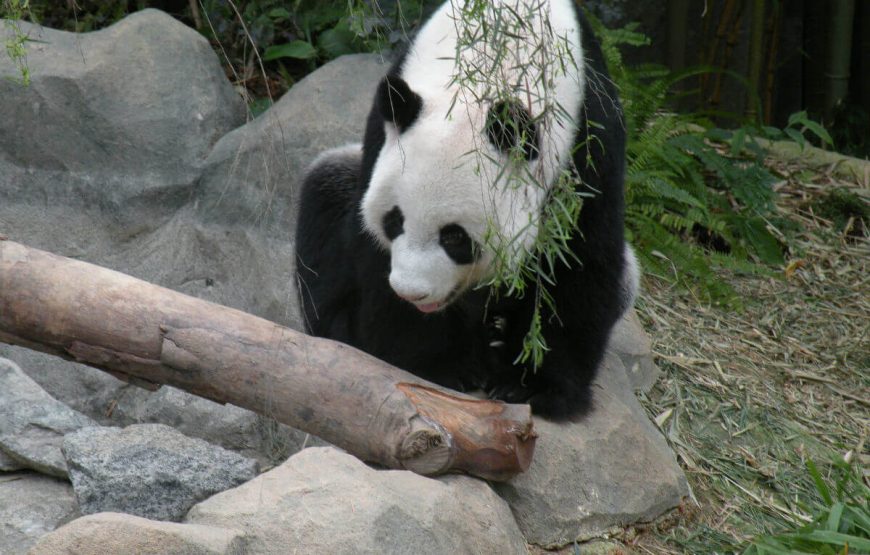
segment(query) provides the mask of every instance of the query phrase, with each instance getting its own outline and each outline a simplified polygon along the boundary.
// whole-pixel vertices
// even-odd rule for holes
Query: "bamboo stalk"
[[[825,93],[825,109],[826,121],[833,121],[833,113],[835,109],[848,95],[854,12],[854,0],[830,0],[830,11],[829,42]]]
[[[763,58],[763,44],[764,26],[765,0],[753,0],[751,27],[748,70],[749,92],[746,105],[745,114],[749,120],[757,120],[759,115],[757,101],[760,96],[760,81]]]

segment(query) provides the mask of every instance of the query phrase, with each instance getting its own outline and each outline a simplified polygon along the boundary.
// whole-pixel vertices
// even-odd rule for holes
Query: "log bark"
[[[529,467],[536,440],[529,407],[477,399],[447,391],[353,348],[334,341],[311,337],[252,315],[175,292],[111,270],[24,246],[0,237],[0,341],[39,350],[99,368],[138,385],[155,388],[164,383],[222,403],[230,403],[270,416],[281,422],[323,438],[366,461],[428,475],[459,471],[492,480],[506,480]]]

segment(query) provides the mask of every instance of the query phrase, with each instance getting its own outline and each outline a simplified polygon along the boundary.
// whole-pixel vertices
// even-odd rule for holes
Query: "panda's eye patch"
[[[461,226],[457,224],[448,224],[440,229],[439,236],[439,243],[446,253],[458,264],[470,264],[478,257],[478,249],[475,243]]]
[[[498,101],[491,106],[487,114],[485,128],[489,141],[502,152],[509,154],[516,151],[529,161],[536,159],[539,154],[537,134],[537,128],[528,110],[521,105],[519,101]]]
[[[385,234],[390,241],[392,241],[404,232],[403,226],[404,220],[403,214],[398,206],[394,206],[390,211],[385,214],[382,220],[382,226]]]

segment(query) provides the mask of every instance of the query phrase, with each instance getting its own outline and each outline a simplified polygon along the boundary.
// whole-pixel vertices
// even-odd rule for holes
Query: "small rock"
[[[258,467],[257,462],[198,439],[187,437],[167,426],[158,424],[132,425],[124,429],[100,427],[85,428],[66,436],[63,447],[70,473],[70,477],[83,515],[107,511],[121,512],[160,520],[180,520],[192,505],[216,493],[238,485],[256,476]]]
[[[652,354],[650,341],[637,316],[636,311],[632,309],[627,312],[615,327],[610,338],[609,349],[619,356],[626,370],[629,381],[634,390],[648,393],[661,374],[661,371],[656,364]]]
[[[372,469],[352,456],[333,448],[310,448],[302,451],[280,466],[237,488],[219,494],[195,506],[188,515],[186,522],[236,528],[245,531],[250,553],[289,553],[295,546],[308,553],[352,554],[359,553],[499,553],[527,553],[526,545],[507,506],[483,481],[463,476],[450,476],[433,479],[402,471]]]
[[[0,461],[4,469],[11,469],[9,464],[3,462],[12,459],[21,467],[30,468],[56,477],[67,478],[67,468],[60,450],[64,435],[85,426],[91,426],[95,423],[88,417],[69,408],[52,397],[10,360],[0,358],[0,449],[7,457]]]
[[[63,523],[78,516],[78,509],[72,487],[69,482],[31,472],[0,473],[0,552],[4,555],[16,555],[23,554],[41,537]]]
[[[321,446],[327,444],[321,439],[281,424],[271,419],[232,405],[217,403],[169,386],[164,386],[152,393],[138,388],[129,392],[117,406],[116,418],[125,423],[157,423],[167,425],[190,437],[196,437],[257,460],[264,466],[271,467],[306,446]]]
[[[678,505],[688,493],[687,482],[664,438],[649,420],[632,393],[619,358],[610,353],[606,359],[596,383],[593,411],[578,423],[560,424],[537,418],[534,426],[539,435],[534,459],[529,470],[508,482],[494,484],[495,489],[510,505],[521,529],[529,542],[547,548],[554,548],[604,535],[613,528],[637,522],[651,521],[667,510]]]
[[[239,555],[246,553],[243,535],[234,530],[207,526],[161,522],[119,513],[101,513],[82,517],[41,538],[31,550],[28,555],[95,555],[118,554],[155,555]]]

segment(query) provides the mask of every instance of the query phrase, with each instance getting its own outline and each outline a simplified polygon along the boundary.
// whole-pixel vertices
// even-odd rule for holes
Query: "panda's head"
[[[373,109],[376,124],[383,126],[383,144],[373,145],[378,149],[361,207],[365,228],[391,256],[389,283],[395,293],[424,312],[439,311],[470,288],[489,278],[500,263],[517,264],[536,241],[538,219],[550,186],[571,160],[583,88],[577,67],[553,78],[546,94],[517,85],[515,94],[501,94],[494,100],[456,86],[451,82],[456,44],[442,37],[451,37],[452,20],[446,17],[439,25],[437,16],[421,33],[401,69],[381,80]],[[559,122],[547,112],[547,104],[557,101],[569,116]],[[525,73],[513,77],[515,83],[535,82],[536,76]],[[571,44],[579,44],[579,38],[571,34]],[[574,28],[558,31],[568,35]],[[530,49],[524,44],[513,50]]]

